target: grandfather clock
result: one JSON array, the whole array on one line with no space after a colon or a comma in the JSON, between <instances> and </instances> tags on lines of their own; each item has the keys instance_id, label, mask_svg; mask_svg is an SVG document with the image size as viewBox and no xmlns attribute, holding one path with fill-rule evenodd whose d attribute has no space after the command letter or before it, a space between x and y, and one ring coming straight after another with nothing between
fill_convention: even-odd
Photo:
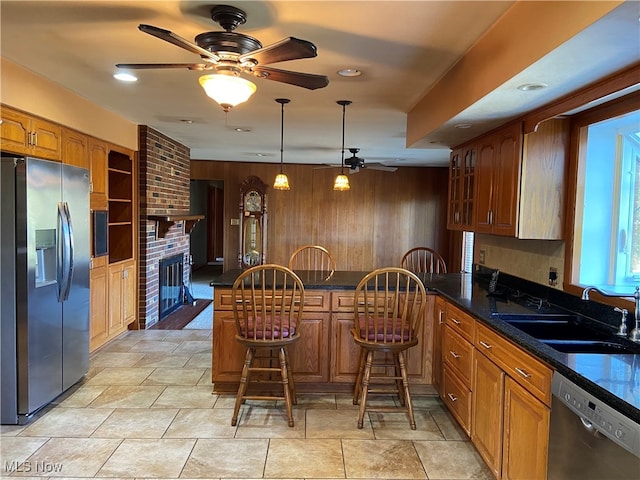
<instances>
[{"instance_id":1,"label":"grandfather clock","mask_svg":"<svg viewBox=\"0 0 640 480\"><path fill-rule=\"evenodd\" d=\"M267 186L257 176L248 176L240 186L240 221L239 244L239 253L238 257L239 267L244 269L265 263L266 258L267 220Z\"/></svg>"}]
</instances>

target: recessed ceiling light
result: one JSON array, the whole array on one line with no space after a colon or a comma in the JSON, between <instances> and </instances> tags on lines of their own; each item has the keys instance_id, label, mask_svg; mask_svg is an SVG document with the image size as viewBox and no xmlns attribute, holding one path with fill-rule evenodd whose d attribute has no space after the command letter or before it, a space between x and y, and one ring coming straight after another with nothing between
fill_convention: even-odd
<instances>
[{"instance_id":1,"label":"recessed ceiling light","mask_svg":"<svg viewBox=\"0 0 640 480\"><path fill-rule=\"evenodd\" d=\"M125 73L121 72L122 73L117 73L113 75L115 79L125 82L135 82L139 79L138 78L132 74L128 73Z\"/></svg>"},{"instance_id":2,"label":"recessed ceiling light","mask_svg":"<svg viewBox=\"0 0 640 480\"><path fill-rule=\"evenodd\" d=\"M472 127L472 124L468 123L462 123L454 125L455 128L462 129L467 129Z\"/></svg>"},{"instance_id":3,"label":"recessed ceiling light","mask_svg":"<svg viewBox=\"0 0 640 480\"><path fill-rule=\"evenodd\" d=\"M189 124L193 124L193 120L189 119L181 119L180 122L182 123Z\"/></svg>"},{"instance_id":4,"label":"recessed ceiling light","mask_svg":"<svg viewBox=\"0 0 640 480\"><path fill-rule=\"evenodd\" d=\"M236 130L234 131L241 133L251 132L251 130L250 128L238 127L233 129Z\"/></svg>"},{"instance_id":5,"label":"recessed ceiling light","mask_svg":"<svg viewBox=\"0 0 640 480\"><path fill-rule=\"evenodd\" d=\"M345 77L356 77L361 75L362 73L360 70L352 68L347 68L337 71L338 75Z\"/></svg>"},{"instance_id":6,"label":"recessed ceiling light","mask_svg":"<svg viewBox=\"0 0 640 480\"><path fill-rule=\"evenodd\" d=\"M525 91L531 91L543 89L548 87L548 85L544 83L525 83L527 84L522 84L518 86L517 87L518 90Z\"/></svg>"}]
</instances>

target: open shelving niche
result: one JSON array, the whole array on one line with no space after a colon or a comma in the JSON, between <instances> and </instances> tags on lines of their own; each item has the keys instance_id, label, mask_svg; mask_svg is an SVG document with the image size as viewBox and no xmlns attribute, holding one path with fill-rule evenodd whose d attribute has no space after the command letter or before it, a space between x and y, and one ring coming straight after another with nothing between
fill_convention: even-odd
<instances>
[{"instance_id":1,"label":"open shelving niche","mask_svg":"<svg viewBox=\"0 0 640 480\"><path fill-rule=\"evenodd\" d=\"M109 235L109 264L133 258L134 235L133 212L133 160L127 155L113 150L108 153L108 195L109 217L108 225Z\"/></svg>"}]
</instances>

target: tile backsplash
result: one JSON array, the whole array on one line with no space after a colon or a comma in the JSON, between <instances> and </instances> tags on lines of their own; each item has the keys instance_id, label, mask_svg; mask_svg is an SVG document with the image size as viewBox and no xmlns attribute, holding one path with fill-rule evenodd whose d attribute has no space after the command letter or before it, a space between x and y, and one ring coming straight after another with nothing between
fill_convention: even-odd
<instances>
[{"instance_id":1,"label":"tile backsplash","mask_svg":"<svg viewBox=\"0 0 640 480\"><path fill-rule=\"evenodd\" d=\"M550 269L556 269L557 285L550 285L556 288L562 288L565 253L565 242L558 240L522 240L508 237L480 234L475 234L474 263L483 263L486 267L500 270L504 272L542 285L549 286L549 275Z\"/></svg>"}]
</instances>

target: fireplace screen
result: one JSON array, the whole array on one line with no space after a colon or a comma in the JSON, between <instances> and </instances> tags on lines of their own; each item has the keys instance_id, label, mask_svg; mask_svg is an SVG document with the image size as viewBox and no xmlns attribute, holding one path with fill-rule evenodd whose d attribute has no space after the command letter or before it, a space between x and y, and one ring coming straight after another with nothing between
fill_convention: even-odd
<instances>
[{"instance_id":1,"label":"fireplace screen","mask_svg":"<svg viewBox=\"0 0 640 480\"><path fill-rule=\"evenodd\" d=\"M159 273L159 319L161 320L174 311L182 304L183 288L183 255L179 254L160 260Z\"/></svg>"}]
</instances>

